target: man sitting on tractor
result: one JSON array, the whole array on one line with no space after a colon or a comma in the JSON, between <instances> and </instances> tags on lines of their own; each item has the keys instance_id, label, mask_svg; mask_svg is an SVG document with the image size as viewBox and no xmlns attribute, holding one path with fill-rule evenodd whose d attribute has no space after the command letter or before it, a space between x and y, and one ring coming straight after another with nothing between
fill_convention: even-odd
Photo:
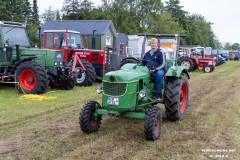
<instances>
[{"instance_id":1,"label":"man sitting on tractor","mask_svg":"<svg viewBox=\"0 0 240 160\"><path fill-rule=\"evenodd\" d=\"M157 80L155 80L155 93L154 97L157 101L161 101L162 94L161 90L162 88L163 78L166 68L165 56L164 55L158 47L158 41L155 37L150 40L150 44L151 48L148 52L146 52L143 58L142 65L147 66L150 71L150 76Z\"/></svg>"}]
</instances>

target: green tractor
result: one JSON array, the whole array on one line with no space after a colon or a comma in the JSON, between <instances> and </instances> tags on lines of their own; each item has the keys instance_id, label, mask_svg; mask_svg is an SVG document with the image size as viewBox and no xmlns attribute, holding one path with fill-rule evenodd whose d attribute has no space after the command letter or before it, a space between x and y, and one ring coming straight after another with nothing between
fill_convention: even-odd
<instances>
[{"instance_id":1,"label":"green tractor","mask_svg":"<svg viewBox=\"0 0 240 160\"><path fill-rule=\"evenodd\" d=\"M181 66L175 66L176 62L176 59L167 59L167 71L164 77L162 92L162 100L161 102L154 100L154 80L150 76L150 72L146 66L141 66L141 60L139 60L137 64L133 63L129 63L122 66L120 70L109 72L103 76L102 86L98 86L96 90L98 93L102 93L102 105L92 99L86 102L80 113L79 122L81 130L86 133L91 133L97 131L99 128L101 123L102 115L119 116L123 117L145 119L144 130L146 140L151 140L153 141L159 138L162 124L162 112L158 106L155 106L159 103L163 103L165 106L165 113L167 118L172 121L182 120L186 115L189 98L189 81L188 83L189 76L187 70ZM179 35L176 35L176 39L180 42ZM177 52L175 50L175 58Z\"/></svg>"},{"instance_id":2,"label":"green tractor","mask_svg":"<svg viewBox=\"0 0 240 160\"><path fill-rule=\"evenodd\" d=\"M54 50L31 48L29 43L25 28L27 28L23 24L15 22L0 21L0 83L9 82L16 82L16 87L19 92L23 92L27 94L39 94L44 93L49 85L52 87L62 89L72 89L75 85L75 77L83 70L86 68L81 69L73 67L72 68L72 64L69 64L63 61L63 52L61 51Z\"/></svg>"}]
</instances>

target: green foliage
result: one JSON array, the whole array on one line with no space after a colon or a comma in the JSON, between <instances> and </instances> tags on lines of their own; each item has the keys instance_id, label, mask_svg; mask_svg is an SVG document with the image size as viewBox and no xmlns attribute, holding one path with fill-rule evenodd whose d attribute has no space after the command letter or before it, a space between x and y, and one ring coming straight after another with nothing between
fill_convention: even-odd
<instances>
[{"instance_id":1,"label":"green foliage","mask_svg":"<svg viewBox=\"0 0 240 160\"><path fill-rule=\"evenodd\" d=\"M49 21L56 20L57 16L57 11L54 11L50 5L48 9L45 9L45 11L41 16L42 19L45 23L45 21Z\"/></svg>"},{"instance_id":2,"label":"green foliage","mask_svg":"<svg viewBox=\"0 0 240 160\"><path fill-rule=\"evenodd\" d=\"M180 34L185 32L181 25L176 21L175 22L175 18L173 18L169 12L168 12L161 13L163 14L152 16L154 15L149 15L148 22L149 20L149 24L148 31L150 33L157 33L168 34L172 34L179 33Z\"/></svg>"},{"instance_id":3,"label":"green foliage","mask_svg":"<svg viewBox=\"0 0 240 160\"><path fill-rule=\"evenodd\" d=\"M224 49L227 50L239 50L240 52L240 44L238 43L230 44L232 43L228 42L224 45Z\"/></svg>"}]
</instances>

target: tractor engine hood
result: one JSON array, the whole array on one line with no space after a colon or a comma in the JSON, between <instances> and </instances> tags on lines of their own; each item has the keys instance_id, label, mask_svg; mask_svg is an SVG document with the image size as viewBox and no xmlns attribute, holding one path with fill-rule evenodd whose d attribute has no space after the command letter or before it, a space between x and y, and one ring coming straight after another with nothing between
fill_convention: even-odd
<instances>
[{"instance_id":1,"label":"tractor engine hood","mask_svg":"<svg viewBox=\"0 0 240 160\"><path fill-rule=\"evenodd\" d=\"M108 82L117 82L115 83L122 82L127 82L138 81L140 78L149 77L150 75L148 68L144 66L140 66L136 64L128 63L130 64L125 64L120 70L108 72L108 73L104 75L103 81Z\"/></svg>"}]
</instances>

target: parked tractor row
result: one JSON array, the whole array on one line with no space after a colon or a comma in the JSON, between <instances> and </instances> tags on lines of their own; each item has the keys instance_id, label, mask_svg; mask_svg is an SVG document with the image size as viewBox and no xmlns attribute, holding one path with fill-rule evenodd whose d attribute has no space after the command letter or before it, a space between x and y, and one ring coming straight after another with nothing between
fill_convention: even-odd
<instances>
[{"instance_id":1,"label":"parked tractor row","mask_svg":"<svg viewBox=\"0 0 240 160\"><path fill-rule=\"evenodd\" d=\"M86 61L81 61L79 57L80 53L72 53L68 55L68 59L71 59L71 61L66 61L66 57L65 53L61 50L54 49L41 49L31 48L29 43L28 38L26 31L26 27L22 23L2 21L0 23L0 77L1 83L8 82L15 82L17 90L28 94L40 94L45 92L48 86L59 89L72 89L75 85L75 81L80 79L84 76L89 78L81 83L84 85L91 85L95 80L95 73L94 69L90 63ZM63 41L62 37L56 40Z\"/></svg>"}]
</instances>

